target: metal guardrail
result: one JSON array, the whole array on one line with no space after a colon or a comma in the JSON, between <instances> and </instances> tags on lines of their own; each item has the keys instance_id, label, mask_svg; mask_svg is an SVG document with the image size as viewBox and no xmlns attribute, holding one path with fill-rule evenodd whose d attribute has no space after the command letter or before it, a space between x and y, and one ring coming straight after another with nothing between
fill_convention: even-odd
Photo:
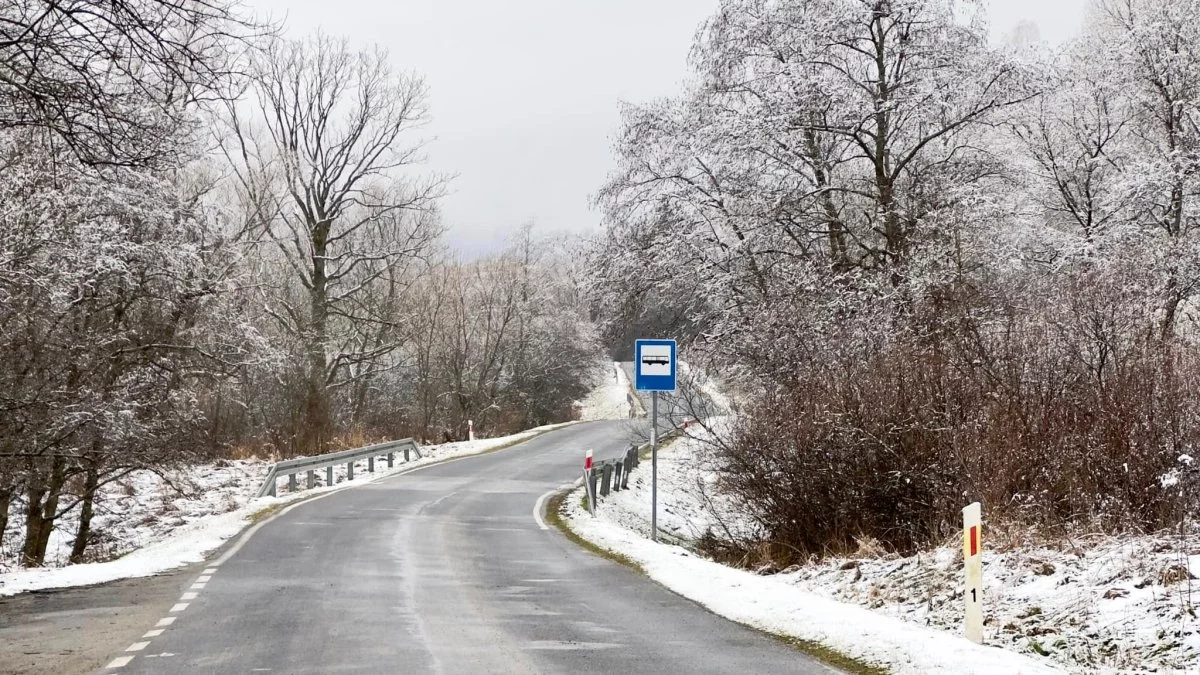
<instances>
[{"instance_id":1,"label":"metal guardrail","mask_svg":"<svg viewBox=\"0 0 1200 675\"><path fill-rule=\"evenodd\" d=\"M368 472L374 473L376 457L386 456L387 468L393 468L396 453L403 453L404 462L410 461L413 453L418 459L422 457L419 446L413 439L409 438L355 449L315 456L282 461L273 465L256 497L277 496L276 486L278 479L283 476L287 476L289 480L289 492L298 490L297 475L301 472L307 472L306 488L315 487L316 480L315 471L322 468L326 470L326 485L333 485L333 467L344 463L347 467L347 480L353 480L355 462L365 458L368 460Z\"/></svg>"},{"instance_id":2,"label":"metal guardrail","mask_svg":"<svg viewBox=\"0 0 1200 675\"><path fill-rule=\"evenodd\" d=\"M593 514L601 497L607 497L611 492L627 489L631 471L639 465L640 461L639 451L636 445L632 445L626 452L623 457L605 460L594 463L592 469L584 472L584 479L588 494L588 503L589 511Z\"/></svg>"}]
</instances>

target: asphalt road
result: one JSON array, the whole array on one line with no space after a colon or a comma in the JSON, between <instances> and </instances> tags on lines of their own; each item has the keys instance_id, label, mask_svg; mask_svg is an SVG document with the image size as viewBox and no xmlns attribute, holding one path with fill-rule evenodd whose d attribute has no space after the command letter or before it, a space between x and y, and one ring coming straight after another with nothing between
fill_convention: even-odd
<instances>
[{"instance_id":1,"label":"asphalt road","mask_svg":"<svg viewBox=\"0 0 1200 675\"><path fill-rule=\"evenodd\" d=\"M598 458L616 456L628 446L628 422L586 423L555 431L497 453L442 464L305 502L263 525L245 544L202 569L193 570L197 583L161 621L146 626L147 637L109 656L107 673L509 673L825 673L834 672L770 638L723 619L626 568L582 550L553 528L543 530L533 515L539 496L577 477L585 448L593 448Z\"/></svg>"},{"instance_id":2,"label":"asphalt road","mask_svg":"<svg viewBox=\"0 0 1200 675\"><path fill-rule=\"evenodd\" d=\"M97 586L30 592L0 598L0 675L59 675L90 672L109 663L112 650L123 649L146 632L147 627L165 615L191 583L199 569L192 566L154 577L124 580Z\"/></svg>"}]
</instances>

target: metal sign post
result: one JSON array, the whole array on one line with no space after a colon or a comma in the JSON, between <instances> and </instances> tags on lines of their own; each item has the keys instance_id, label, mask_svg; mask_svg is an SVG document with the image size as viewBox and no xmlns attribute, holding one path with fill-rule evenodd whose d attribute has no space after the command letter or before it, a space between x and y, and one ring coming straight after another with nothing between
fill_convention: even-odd
<instances>
[{"instance_id":1,"label":"metal sign post","mask_svg":"<svg viewBox=\"0 0 1200 675\"><path fill-rule=\"evenodd\" d=\"M657 542L657 428L658 391L651 391L651 453L652 487L651 540Z\"/></svg>"},{"instance_id":2,"label":"metal sign post","mask_svg":"<svg viewBox=\"0 0 1200 675\"><path fill-rule=\"evenodd\" d=\"M635 345L635 390L651 392L650 431L651 446L652 492L651 537L653 541L657 541L657 482L658 392L674 392L677 387L677 369L676 358L677 346L675 340L636 340Z\"/></svg>"}]
</instances>

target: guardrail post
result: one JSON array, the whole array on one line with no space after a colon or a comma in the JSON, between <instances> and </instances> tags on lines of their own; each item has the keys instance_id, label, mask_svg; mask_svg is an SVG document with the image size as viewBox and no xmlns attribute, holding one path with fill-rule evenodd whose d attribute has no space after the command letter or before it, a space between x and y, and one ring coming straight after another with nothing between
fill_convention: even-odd
<instances>
[{"instance_id":1,"label":"guardrail post","mask_svg":"<svg viewBox=\"0 0 1200 675\"><path fill-rule=\"evenodd\" d=\"M624 472L624 460L620 460L614 465L613 488L614 491L621 491L621 486L622 475Z\"/></svg>"},{"instance_id":2,"label":"guardrail post","mask_svg":"<svg viewBox=\"0 0 1200 675\"><path fill-rule=\"evenodd\" d=\"M407 463L410 459L410 446L405 445L404 450L404 459Z\"/></svg>"},{"instance_id":3,"label":"guardrail post","mask_svg":"<svg viewBox=\"0 0 1200 675\"><path fill-rule=\"evenodd\" d=\"M389 452L386 457L387 457L387 465L389 469L393 468L394 464L394 452Z\"/></svg>"},{"instance_id":4,"label":"guardrail post","mask_svg":"<svg viewBox=\"0 0 1200 675\"><path fill-rule=\"evenodd\" d=\"M307 488L311 489L315 487L315 470L307 470Z\"/></svg>"},{"instance_id":5,"label":"guardrail post","mask_svg":"<svg viewBox=\"0 0 1200 675\"><path fill-rule=\"evenodd\" d=\"M326 486L334 485L333 472L333 466L327 466L326 469Z\"/></svg>"},{"instance_id":6,"label":"guardrail post","mask_svg":"<svg viewBox=\"0 0 1200 675\"><path fill-rule=\"evenodd\" d=\"M625 469L621 478L621 485L622 489L628 489L628 484L631 472L636 462L627 455L625 462Z\"/></svg>"},{"instance_id":7,"label":"guardrail post","mask_svg":"<svg viewBox=\"0 0 1200 675\"><path fill-rule=\"evenodd\" d=\"M375 469L375 457L373 456L368 458L368 473L374 473Z\"/></svg>"},{"instance_id":8,"label":"guardrail post","mask_svg":"<svg viewBox=\"0 0 1200 675\"><path fill-rule=\"evenodd\" d=\"M293 492L297 491L297 481L295 472L288 475L288 486L289 492Z\"/></svg>"},{"instance_id":9,"label":"guardrail post","mask_svg":"<svg viewBox=\"0 0 1200 675\"><path fill-rule=\"evenodd\" d=\"M271 476L271 482L270 489L268 493L272 497L277 497L277 488L276 490L277 483L277 479L275 476Z\"/></svg>"},{"instance_id":10,"label":"guardrail post","mask_svg":"<svg viewBox=\"0 0 1200 675\"><path fill-rule=\"evenodd\" d=\"M593 470L589 472L589 493L592 498L591 501L594 502L598 502L597 486L599 475L597 471L593 469ZM593 513L597 503L592 503Z\"/></svg>"},{"instance_id":11,"label":"guardrail post","mask_svg":"<svg viewBox=\"0 0 1200 675\"><path fill-rule=\"evenodd\" d=\"M611 463L606 463L603 468L600 490L600 495L606 497L610 494L611 484L613 473L613 467Z\"/></svg>"},{"instance_id":12,"label":"guardrail post","mask_svg":"<svg viewBox=\"0 0 1200 675\"><path fill-rule=\"evenodd\" d=\"M347 481L353 480L354 476L354 463L355 462L351 461L347 463Z\"/></svg>"}]
</instances>

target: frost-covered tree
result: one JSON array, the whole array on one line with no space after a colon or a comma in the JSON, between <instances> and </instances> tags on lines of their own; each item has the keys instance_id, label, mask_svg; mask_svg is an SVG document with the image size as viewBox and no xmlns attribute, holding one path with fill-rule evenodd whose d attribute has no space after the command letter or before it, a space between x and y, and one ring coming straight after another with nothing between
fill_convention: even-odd
<instances>
[{"instance_id":1,"label":"frost-covered tree","mask_svg":"<svg viewBox=\"0 0 1200 675\"><path fill-rule=\"evenodd\" d=\"M344 42L321 35L302 42L276 41L253 61L252 113L230 105L231 132L224 141L225 153L237 170L249 237L265 244L264 255L275 257L280 274L267 307L277 326L303 349L302 397L295 447L319 451L330 441L334 427L333 395L382 367L403 338L382 304L406 283L403 267L422 258L440 230L434 206L444 183L439 177L420 177L405 173L421 160L421 141L412 136L427 118L427 90L421 78L394 71L381 51L353 51Z\"/></svg>"},{"instance_id":2,"label":"frost-covered tree","mask_svg":"<svg viewBox=\"0 0 1200 675\"><path fill-rule=\"evenodd\" d=\"M613 340L630 324L661 325L740 383L751 399L722 445L723 483L785 551L828 552L868 535L901 549L929 544L948 533L963 498L981 498L1017 521L1109 528L1161 526L1196 508L1159 481L1199 440L1200 407L1185 392L1200 379L1195 325L1181 318L1195 312L1200 271L1195 232L1197 25L1195 0L1096 0L1083 34L1057 51L1029 40L993 47L979 3L949 0L727 0L701 30L692 54L694 78L678 98L626 108L616 146L618 168L598 195L607 226L591 251L591 297Z\"/></svg>"},{"instance_id":3,"label":"frost-covered tree","mask_svg":"<svg viewBox=\"0 0 1200 675\"><path fill-rule=\"evenodd\" d=\"M240 54L266 29L241 14L234 3L217 0L18 0L0 5L0 129L37 128L51 131L85 162L109 165L142 165L164 161L169 165L177 151L178 127L192 121L192 109L197 102L231 97Z\"/></svg>"},{"instance_id":4,"label":"frost-covered tree","mask_svg":"<svg viewBox=\"0 0 1200 675\"><path fill-rule=\"evenodd\" d=\"M1089 26L1094 47L1088 51L1094 59L1107 52L1119 79L1120 95L1112 97L1130 110L1127 130L1129 161L1122 190L1135 210L1133 221L1147 247L1147 263L1156 269L1161 332L1165 336L1174 335L1181 305L1200 288L1200 247L1197 198L1200 155L1200 26L1195 21L1200 5L1193 0L1105 0L1094 7Z\"/></svg>"},{"instance_id":5,"label":"frost-covered tree","mask_svg":"<svg viewBox=\"0 0 1200 675\"><path fill-rule=\"evenodd\" d=\"M166 177L128 169L95 169L78 163L56 138L35 132L4 136L3 224L0 236L0 343L10 357L0 368L0 409L5 410L0 428L0 454L21 468L0 498L6 502L18 486L24 497L26 517L23 558L26 565L41 564L57 516L82 502L82 515L72 559L80 559L88 541L93 499L99 486L135 469L173 465L204 450L198 392L205 379L220 370L219 363L237 359L247 343L219 317L205 314L218 291L227 267L212 223L182 172ZM64 490L70 480L82 483L64 503Z\"/></svg>"},{"instance_id":6,"label":"frost-covered tree","mask_svg":"<svg viewBox=\"0 0 1200 675\"><path fill-rule=\"evenodd\" d=\"M889 295L902 304L963 262L955 247L965 222L991 206L980 194L1000 187L1001 165L982 143L1005 112L1032 97L1029 78L1018 62L989 47L984 24L950 0L729 0L704 27L692 55L697 79L682 98L627 110L617 149L620 167L600 194L616 248L597 257L604 283L626 284L637 275L683 306L706 306L716 323L705 329L723 336L774 330L761 324L764 304L799 308L816 303L841 303L840 289L849 285L868 295ZM765 362L754 345L742 343L736 351L753 363ZM635 274L649 259L661 262L656 273Z\"/></svg>"}]
</instances>

